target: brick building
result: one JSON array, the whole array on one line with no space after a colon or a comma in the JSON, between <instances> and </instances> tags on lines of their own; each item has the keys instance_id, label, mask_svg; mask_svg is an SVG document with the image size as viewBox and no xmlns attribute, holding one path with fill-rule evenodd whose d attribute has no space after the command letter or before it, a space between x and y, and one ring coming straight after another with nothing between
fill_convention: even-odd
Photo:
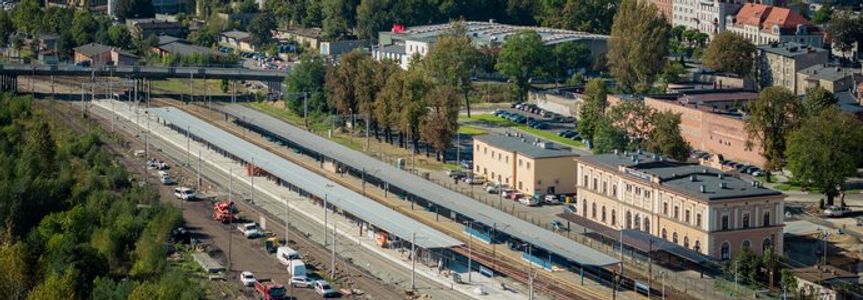
<instances>
[{"instance_id":1,"label":"brick building","mask_svg":"<svg viewBox=\"0 0 863 300\"><path fill-rule=\"evenodd\" d=\"M634 230L644 232L687 249L721 260L728 260L744 248L748 248L758 255L772 248L778 253L783 253L784 195L776 191L762 187L756 182L749 182L725 174L718 170L669 160L651 153L619 153L577 157L578 216L591 222L617 230Z\"/></svg>"}]
</instances>

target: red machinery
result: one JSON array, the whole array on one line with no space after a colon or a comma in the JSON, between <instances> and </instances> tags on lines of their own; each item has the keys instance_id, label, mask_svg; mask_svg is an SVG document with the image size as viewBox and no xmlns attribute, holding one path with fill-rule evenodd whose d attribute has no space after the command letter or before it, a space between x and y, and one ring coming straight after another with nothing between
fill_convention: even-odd
<instances>
[{"instance_id":1,"label":"red machinery","mask_svg":"<svg viewBox=\"0 0 863 300\"><path fill-rule=\"evenodd\" d=\"M255 288L260 295L260 298L264 300L279 300L284 299L286 290L284 286L276 283L269 279L259 279L255 284Z\"/></svg>"},{"instance_id":2,"label":"red machinery","mask_svg":"<svg viewBox=\"0 0 863 300\"><path fill-rule=\"evenodd\" d=\"M228 223L232 221L234 217L233 209L234 203L232 202L219 202L214 205L213 212L213 218L217 221L224 223Z\"/></svg>"}]
</instances>

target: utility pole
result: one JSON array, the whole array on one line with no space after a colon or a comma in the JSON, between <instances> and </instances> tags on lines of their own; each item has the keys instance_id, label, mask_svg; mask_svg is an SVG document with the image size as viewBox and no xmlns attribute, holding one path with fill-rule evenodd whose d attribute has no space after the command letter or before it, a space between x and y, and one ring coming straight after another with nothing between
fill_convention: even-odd
<instances>
[{"instance_id":1,"label":"utility pole","mask_svg":"<svg viewBox=\"0 0 863 300\"><path fill-rule=\"evenodd\" d=\"M289 202L288 204L289 199L288 196L285 196L285 240L286 246L289 245L290 229L289 206Z\"/></svg>"},{"instance_id":2,"label":"utility pole","mask_svg":"<svg viewBox=\"0 0 863 300\"><path fill-rule=\"evenodd\" d=\"M471 277L472 269L472 237L473 235L471 231L472 229L472 221L467 221L465 222L468 228L469 241L468 246L469 246L468 265L468 281L471 282L472 280L472 275Z\"/></svg>"},{"instance_id":3,"label":"utility pole","mask_svg":"<svg viewBox=\"0 0 863 300\"><path fill-rule=\"evenodd\" d=\"M186 130L187 140L187 156L186 165L189 166L190 166L190 126L187 126L187 132Z\"/></svg>"},{"instance_id":4,"label":"utility pole","mask_svg":"<svg viewBox=\"0 0 863 300\"><path fill-rule=\"evenodd\" d=\"M335 278L336 274L336 261L335 256L337 243L336 242L336 234L337 232L336 227L336 223L334 220L332 223L333 227L332 236L331 259L331 278Z\"/></svg>"},{"instance_id":5,"label":"utility pole","mask_svg":"<svg viewBox=\"0 0 863 300\"><path fill-rule=\"evenodd\" d=\"M196 187L196 191L199 192L201 191L201 180L202 182L201 173L201 159L202 159L201 155L201 151L200 148L198 152L197 169L197 176Z\"/></svg>"},{"instance_id":6,"label":"utility pole","mask_svg":"<svg viewBox=\"0 0 863 300\"><path fill-rule=\"evenodd\" d=\"M308 111L307 94L305 93L303 93L303 97L304 111L303 117L304 125L307 130L309 130L308 119Z\"/></svg>"},{"instance_id":7,"label":"utility pole","mask_svg":"<svg viewBox=\"0 0 863 300\"><path fill-rule=\"evenodd\" d=\"M324 247L328 246L327 245L326 231L327 227L327 215L328 197L328 193L325 193L324 203L323 204L324 224Z\"/></svg>"},{"instance_id":8,"label":"utility pole","mask_svg":"<svg viewBox=\"0 0 863 300\"><path fill-rule=\"evenodd\" d=\"M254 194L255 190L254 185L254 180L256 173L257 168L254 162L255 160L253 157L250 172L251 180L250 178L251 183L250 198L250 202L254 204Z\"/></svg>"},{"instance_id":9,"label":"utility pole","mask_svg":"<svg viewBox=\"0 0 863 300\"><path fill-rule=\"evenodd\" d=\"M532 268L533 262L532 249L532 245L528 243L528 250L529 262L528 260L529 267L528 278L529 290L528 292L529 300L533 300L534 298L534 285L533 287L534 277Z\"/></svg>"},{"instance_id":10,"label":"utility pole","mask_svg":"<svg viewBox=\"0 0 863 300\"><path fill-rule=\"evenodd\" d=\"M411 288L412 290L416 290L415 280L416 252L415 248L416 244L416 232L412 232L411 259Z\"/></svg>"}]
</instances>

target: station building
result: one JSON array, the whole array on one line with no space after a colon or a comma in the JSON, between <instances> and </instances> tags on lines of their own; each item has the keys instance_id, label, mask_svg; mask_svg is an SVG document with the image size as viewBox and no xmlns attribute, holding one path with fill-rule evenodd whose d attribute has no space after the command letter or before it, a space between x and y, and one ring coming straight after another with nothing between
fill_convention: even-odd
<instances>
[{"instance_id":1,"label":"station building","mask_svg":"<svg viewBox=\"0 0 863 300\"><path fill-rule=\"evenodd\" d=\"M571 175L576 166L576 162L572 159L578 155L554 143L525 138L521 135L512 133L503 135L491 134L474 137L473 164L473 172L474 176L486 178L490 181L511 187L516 190L527 195L542 194L569 194L575 192L575 178Z\"/></svg>"},{"instance_id":2,"label":"station building","mask_svg":"<svg viewBox=\"0 0 863 300\"><path fill-rule=\"evenodd\" d=\"M719 260L729 259L747 247L759 256L772 247L776 253L783 253L783 226L784 195L779 192L763 187L757 182L751 182L727 175L716 169L669 160L655 154L638 151L634 153L619 152L592 156L576 157L577 167L578 204L576 215L585 222L614 230L631 230L646 233L676 245Z\"/></svg>"}]
</instances>

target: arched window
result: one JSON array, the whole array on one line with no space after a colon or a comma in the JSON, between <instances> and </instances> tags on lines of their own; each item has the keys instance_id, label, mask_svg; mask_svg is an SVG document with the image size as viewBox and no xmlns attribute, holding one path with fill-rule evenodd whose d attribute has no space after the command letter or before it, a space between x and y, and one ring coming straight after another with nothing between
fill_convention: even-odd
<instances>
[{"instance_id":1,"label":"arched window","mask_svg":"<svg viewBox=\"0 0 863 300\"><path fill-rule=\"evenodd\" d=\"M684 238L684 242L683 246L686 248L689 248L689 240L688 236L685 236Z\"/></svg>"},{"instance_id":2,"label":"arched window","mask_svg":"<svg viewBox=\"0 0 863 300\"><path fill-rule=\"evenodd\" d=\"M771 248L772 244L772 242L770 238L765 238L762 244L762 253L764 253Z\"/></svg>"},{"instance_id":3,"label":"arched window","mask_svg":"<svg viewBox=\"0 0 863 300\"><path fill-rule=\"evenodd\" d=\"M675 231L672 235L672 241L675 245L676 244L678 243L678 236L676 232Z\"/></svg>"},{"instance_id":4,"label":"arched window","mask_svg":"<svg viewBox=\"0 0 863 300\"><path fill-rule=\"evenodd\" d=\"M763 226L765 227L770 226L770 214L769 212L765 212L762 219L763 221Z\"/></svg>"},{"instance_id":5,"label":"arched window","mask_svg":"<svg viewBox=\"0 0 863 300\"><path fill-rule=\"evenodd\" d=\"M584 217L587 217L587 213L588 209L587 201L585 198L583 201L583 207L582 212Z\"/></svg>"},{"instance_id":6,"label":"arched window","mask_svg":"<svg viewBox=\"0 0 863 300\"><path fill-rule=\"evenodd\" d=\"M728 242L723 242L721 248L721 257L720 255L721 260L726 260L730 259L730 247Z\"/></svg>"},{"instance_id":7,"label":"arched window","mask_svg":"<svg viewBox=\"0 0 863 300\"><path fill-rule=\"evenodd\" d=\"M744 240L742 243L742 248L745 249L750 249L751 247L751 242L748 240Z\"/></svg>"},{"instance_id":8,"label":"arched window","mask_svg":"<svg viewBox=\"0 0 863 300\"><path fill-rule=\"evenodd\" d=\"M611 212L611 224L612 226L616 226L616 213L614 209L612 209Z\"/></svg>"},{"instance_id":9,"label":"arched window","mask_svg":"<svg viewBox=\"0 0 863 300\"><path fill-rule=\"evenodd\" d=\"M640 218L638 214L635 214L634 217L634 229L639 230L641 230L641 223Z\"/></svg>"},{"instance_id":10,"label":"arched window","mask_svg":"<svg viewBox=\"0 0 863 300\"><path fill-rule=\"evenodd\" d=\"M743 228L749 228L750 222L749 214L747 213L748 214L743 214L742 220Z\"/></svg>"},{"instance_id":11,"label":"arched window","mask_svg":"<svg viewBox=\"0 0 863 300\"><path fill-rule=\"evenodd\" d=\"M650 223L650 219L647 217L645 217L644 222L644 231L648 233L652 232L651 231Z\"/></svg>"},{"instance_id":12,"label":"arched window","mask_svg":"<svg viewBox=\"0 0 863 300\"><path fill-rule=\"evenodd\" d=\"M661 236L662 238L667 240L667 232L665 228L663 228L661 232Z\"/></svg>"},{"instance_id":13,"label":"arched window","mask_svg":"<svg viewBox=\"0 0 863 300\"><path fill-rule=\"evenodd\" d=\"M631 229L632 227L631 213L628 211L627 210L625 220L626 224L625 228L627 229Z\"/></svg>"},{"instance_id":14,"label":"arched window","mask_svg":"<svg viewBox=\"0 0 863 300\"><path fill-rule=\"evenodd\" d=\"M604 205L601 209L601 220L604 224L606 221L606 208Z\"/></svg>"},{"instance_id":15,"label":"arched window","mask_svg":"<svg viewBox=\"0 0 863 300\"><path fill-rule=\"evenodd\" d=\"M592 206L592 218L595 219L596 219L597 215L597 210L596 203L593 203Z\"/></svg>"},{"instance_id":16,"label":"arched window","mask_svg":"<svg viewBox=\"0 0 863 300\"><path fill-rule=\"evenodd\" d=\"M694 244L694 245L693 249L697 252L700 252L700 241L698 240L696 240Z\"/></svg>"}]
</instances>

